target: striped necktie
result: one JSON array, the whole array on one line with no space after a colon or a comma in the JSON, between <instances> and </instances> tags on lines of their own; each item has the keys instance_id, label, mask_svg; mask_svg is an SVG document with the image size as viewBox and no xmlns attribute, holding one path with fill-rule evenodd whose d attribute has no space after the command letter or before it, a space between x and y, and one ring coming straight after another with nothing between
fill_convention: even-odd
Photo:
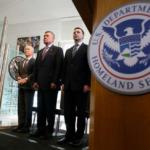
<instances>
[{"instance_id":1,"label":"striped necktie","mask_svg":"<svg viewBox=\"0 0 150 150\"><path fill-rule=\"evenodd\" d=\"M78 49L79 44L76 44L73 49L72 54L73 59Z\"/></svg>"},{"instance_id":2,"label":"striped necktie","mask_svg":"<svg viewBox=\"0 0 150 150\"><path fill-rule=\"evenodd\" d=\"M45 48L42 55L42 60L43 60L46 54L49 47L45 47Z\"/></svg>"},{"instance_id":3,"label":"striped necktie","mask_svg":"<svg viewBox=\"0 0 150 150\"><path fill-rule=\"evenodd\" d=\"M24 67L22 68L25 68L28 62L28 60L27 58L24 62Z\"/></svg>"}]
</instances>

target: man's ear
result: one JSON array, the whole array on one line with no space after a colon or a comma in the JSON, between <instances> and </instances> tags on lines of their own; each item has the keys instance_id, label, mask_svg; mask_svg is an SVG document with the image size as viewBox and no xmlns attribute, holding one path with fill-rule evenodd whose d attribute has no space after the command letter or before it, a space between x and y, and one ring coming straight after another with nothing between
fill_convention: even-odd
<instances>
[{"instance_id":1,"label":"man's ear","mask_svg":"<svg viewBox=\"0 0 150 150\"><path fill-rule=\"evenodd\" d=\"M83 38L81 39L84 39L84 35L83 33Z\"/></svg>"}]
</instances>

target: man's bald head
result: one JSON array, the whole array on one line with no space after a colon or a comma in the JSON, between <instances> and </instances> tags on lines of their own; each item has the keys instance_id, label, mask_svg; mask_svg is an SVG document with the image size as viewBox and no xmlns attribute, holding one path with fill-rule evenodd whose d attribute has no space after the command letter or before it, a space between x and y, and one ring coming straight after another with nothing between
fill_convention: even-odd
<instances>
[{"instance_id":1,"label":"man's bald head","mask_svg":"<svg viewBox=\"0 0 150 150\"><path fill-rule=\"evenodd\" d=\"M27 58L31 57L34 53L34 48L31 46L26 46L24 50L24 51L26 58Z\"/></svg>"}]
</instances>

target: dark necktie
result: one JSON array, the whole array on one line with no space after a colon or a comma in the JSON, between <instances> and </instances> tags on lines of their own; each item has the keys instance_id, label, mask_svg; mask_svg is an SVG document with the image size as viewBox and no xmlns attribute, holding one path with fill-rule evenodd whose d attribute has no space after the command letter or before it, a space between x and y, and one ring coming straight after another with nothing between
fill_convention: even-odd
<instances>
[{"instance_id":1,"label":"dark necktie","mask_svg":"<svg viewBox=\"0 0 150 150\"><path fill-rule=\"evenodd\" d=\"M25 68L28 62L28 59L26 59L24 63L24 68Z\"/></svg>"},{"instance_id":2,"label":"dark necktie","mask_svg":"<svg viewBox=\"0 0 150 150\"><path fill-rule=\"evenodd\" d=\"M73 59L78 49L79 44L76 44L73 49L72 54Z\"/></svg>"},{"instance_id":3,"label":"dark necktie","mask_svg":"<svg viewBox=\"0 0 150 150\"><path fill-rule=\"evenodd\" d=\"M50 47L45 47L45 48L42 55L42 60L43 60L47 52L47 49Z\"/></svg>"}]
</instances>

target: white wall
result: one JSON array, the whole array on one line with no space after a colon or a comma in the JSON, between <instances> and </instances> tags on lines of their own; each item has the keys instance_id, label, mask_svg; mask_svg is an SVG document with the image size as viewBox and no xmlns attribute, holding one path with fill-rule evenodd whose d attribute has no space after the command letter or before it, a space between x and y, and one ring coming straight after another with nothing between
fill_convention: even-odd
<instances>
[{"instance_id":1,"label":"white wall","mask_svg":"<svg viewBox=\"0 0 150 150\"><path fill-rule=\"evenodd\" d=\"M75 20L62 20L62 25L61 34L61 38L62 42L64 40L73 40L73 32L75 27L79 27L83 29L85 33L85 37L83 41L86 45L87 44L89 43L90 35L90 34L86 27L84 23L81 19L77 19Z\"/></svg>"},{"instance_id":2,"label":"white wall","mask_svg":"<svg viewBox=\"0 0 150 150\"><path fill-rule=\"evenodd\" d=\"M66 20L62 20L62 24L61 35L61 39L62 41L67 40L73 40L73 32L75 27L82 27L82 23L81 19L79 20L70 20L72 21Z\"/></svg>"},{"instance_id":3,"label":"white wall","mask_svg":"<svg viewBox=\"0 0 150 150\"><path fill-rule=\"evenodd\" d=\"M21 37L39 36L40 36L41 40L40 41L40 48L44 47L43 40L44 33L49 30L55 33L56 38L54 44L57 45L58 45L58 41L60 38L61 20L59 19L52 19L54 20L49 20L33 22L20 24L9 25L8 28L7 33L6 42L12 45L16 45L17 41L18 38Z\"/></svg>"},{"instance_id":4,"label":"white wall","mask_svg":"<svg viewBox=\"0 0 150 150\"><path fill-rule=\"evenodd\" d=\"M52 20L47 20L34 22L18 24L9 25L8 28L7 33L6 42L16 47L17 39L21 37L40 36L41 40L40 41L40 49L44 47L43 40L44 33L49 30L53 32L54 32L55 36L56 36L54 44L57 46L58 46L58 42L66 40L73 40L73 31L75 27L81 27L85 32L85 36L84 43L88 44L90 37L90 35L86 27L81 19L71 20L73 19L68 20L54 19L50 19Z\"/></svg>"}]
</instances>

